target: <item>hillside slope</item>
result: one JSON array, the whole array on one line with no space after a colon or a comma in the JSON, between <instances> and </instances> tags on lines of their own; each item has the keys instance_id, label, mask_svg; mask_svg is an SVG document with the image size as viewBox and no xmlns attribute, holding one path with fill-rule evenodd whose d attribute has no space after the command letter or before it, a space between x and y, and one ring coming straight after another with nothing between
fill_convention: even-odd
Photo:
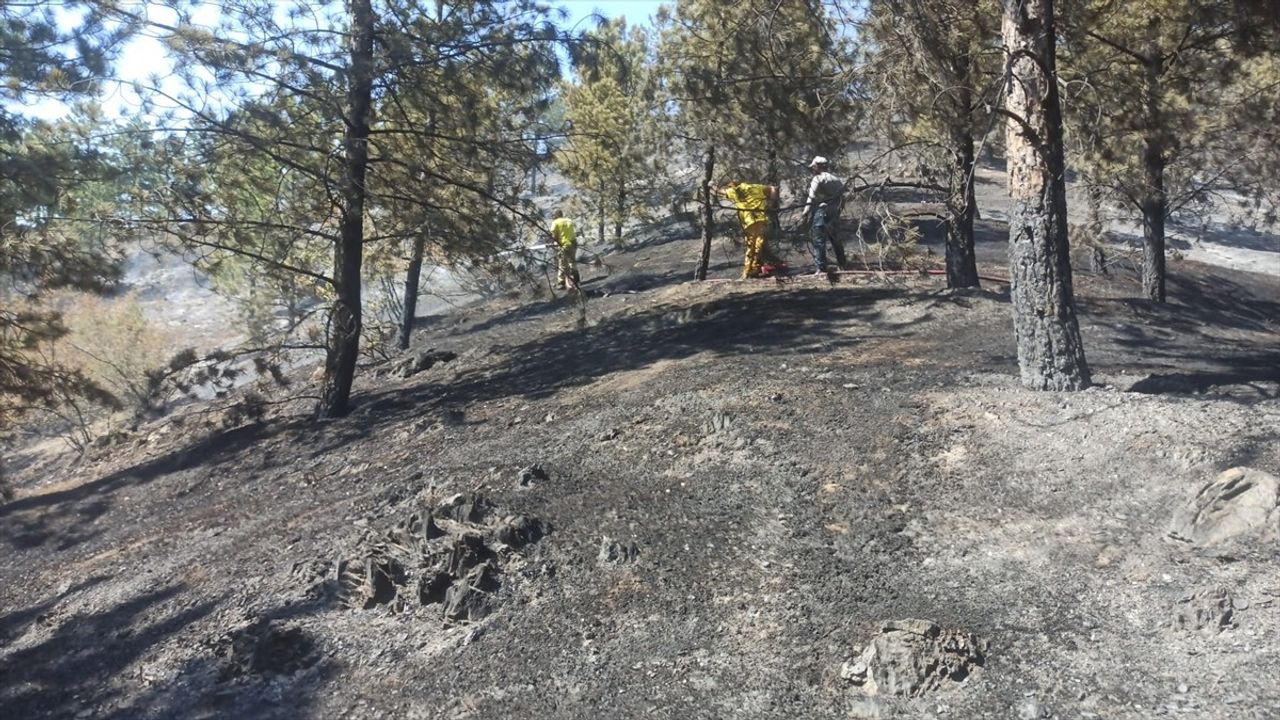
<instances>
[{"instance_id":1,"label":"hillside slope","mask_svg":"<svg viewBox=\"0 0 1280 720\"><path fill-rule=\"evenodd\" d=\"M1179 264L1166 307L1133 300L1131 279L1079 276L1082 329L1099 386L1080 394L1032 393L1017 386L1007 296L1000 287L949 294L935 277L686 285L693 240L650 240L588 272L585 324L569 300L498 300L424 321L415 345L458 355L412 376L364 374L352 417L317 425L287 403L265 422L216 432L164 423L76 468L49 477L30 464L14 501L0 507L0 702L12 717L190 718L245 717L671 717L942 717L1269 718L1280 714L1279 543L1263 534L1207 552L1167 540L1177 510L1220 471L1239 465L1280 473L1280 278ZM868 693L857 682L859 655L886 622L916 618L972 635L985 656L911 697ZM732 275L736 258L718 251L718 275ZM998 243L986 242L982 257L999 257Z\"/></svg>"}]
</instances>

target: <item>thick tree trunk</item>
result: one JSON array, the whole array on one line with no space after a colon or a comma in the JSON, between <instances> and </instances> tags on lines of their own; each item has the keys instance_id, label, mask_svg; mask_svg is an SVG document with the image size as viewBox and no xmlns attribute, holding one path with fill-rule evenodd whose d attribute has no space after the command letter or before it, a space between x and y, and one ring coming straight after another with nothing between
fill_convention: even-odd
<instances>
[{"instance_id":1,"label":"thick tree trunk","mask_svg":"<svg viewBox=\"0 0 1280 720\"><path fill-rule=\"evenodd\" d=\"M413 251L408 267L404 286L403 307L400 330L398 338L398 347L403 350L409 348L416 315L416 305L419 293L421 269L425 250L426 238L425 233L421 233L414 240Z\"/></svg>"},{"instance_id":2,"label":"thick tree trunk","mask_svg":"<svg viewBox=\"0 0 1280 720\"><path fill-rule=\"evenodd\" d=\"M1047 390L1079 390L1089 386L1090 379L1075 312L1068 241L1061 114L1056 79L1053 1L1049 0L1004 0L1003 38L1009 64L1006 86L1008 182L1011 199L1009 244L1011 289L1016 341L1022 382L1029 388Z\"/></svg>"},{"instance_id":3,"label":"thick tree trunk","mask_svg":"<svg viewBox=\"0 0 1280 720\"><path fill-rule=\"evenodd\" d=\"M336 297L329 321L329 334L325 371L318 414L323 417L338 417L346 415L358 356L361 325L361 273L363 242L363 219L373 72L374 17L371 0L351 0L351 62L347 98L343 180L341 190L343 205L340 223L339 241L335 247L334 270Z\"/></svg>"},{"instance_id":4,"label":"thick tree trunk","mask_svg":"<svg viewBox=\"0 0 1280 720\"><path fill-rule=\"evenodd\" d=\"M1144 231L1142 284L1144 297L1157 302L1166 302L1165 239L1165 221L1168 203L1164 178L1166 160L1164 143L1160 129L1160 102L1161 94L1160 77L1163 69L1158 47L1149 47L1147 51L1146 76L1147 133L1145 139L1142 158L1144 181L1141 203Z\"/></svg>"},{"instance_id":5,"label":"thick tree trunk","mask_svg":"<svg viewBox=\"0 0 1280 720\"><path fill-rule=\"evenodd\" d=\"M695 270L694 279L700 281L706 279L709 265L714 227L714 205L713 190L711 183L714 176L715 162L715 144L708 144L704 159L704 173L701 193L703 202L702 245L700 258Z\"/></svg>"},{"instance_id":6,"label":"thick tree trunk","mask_svg":"<svg viewBox=\"0 0 1280 720\"><path fill-rule=\"evenodd\" d=\"M952 151L956 160L953 169L945 254L948 288L979 287L979 282L975 255L974 222L976 213L975 180L974 174L975 162L974 141L972 131L967 125L963 128L957 128L952 134Z\"/></svg>"}]
</instances>

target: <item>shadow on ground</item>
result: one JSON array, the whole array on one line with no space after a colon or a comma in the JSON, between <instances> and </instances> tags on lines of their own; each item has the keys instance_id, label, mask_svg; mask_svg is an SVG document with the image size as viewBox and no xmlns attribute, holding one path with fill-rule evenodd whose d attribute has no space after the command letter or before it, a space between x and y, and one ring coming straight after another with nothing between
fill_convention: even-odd
<instances>
[{"instance_id":1,"label":"shadow on ground","mask_svg":"<svg viewBox=\"0 0 1280 720\"><path fill-rule=\"evenodd\" d=\"M229 637L221 646L208 637L197 637L188 630L212 613L226 598L195 599L183 582L155 587L110 604L99 604L83 611L61 605L87 605L86 596L80 594L107 578L92 578L49 599L0 618L7 642L29 617L52 630L38 642L8 654L0 664L0 701L8 718L158 718L173 719L218 717L248 712L253 717L293 718L306 716L317 689L335 669L309 635L297 630L272 636L294 638L292 644L260 642L253 644L243 672L229 660L235 653ZM263 628L315 611L314 603L300 603L270 612L256 627ZM183 662L170 655L176 652L187 658ZM238 652L245 653L243 640Z\"/></svg>"}]
</instances>

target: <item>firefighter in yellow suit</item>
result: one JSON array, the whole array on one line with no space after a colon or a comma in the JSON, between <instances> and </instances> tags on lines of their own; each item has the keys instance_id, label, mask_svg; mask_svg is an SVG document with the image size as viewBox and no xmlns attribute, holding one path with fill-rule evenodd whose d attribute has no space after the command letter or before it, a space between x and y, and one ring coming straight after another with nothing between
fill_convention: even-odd
<instances>
[{"instance_id":1,"label":"firefighter in yellow suit","mask_svg":"<svg viewBox=\"0 0 1280 720\"><path fill-rule=\"evenodd\" d=\"M760 184L748 184L734 181L723 189L725 196L735 204L744 233L746 249L742 275L743 279L759 277L761 268L761 260L768 224L767 207L777 196L777 187Z\"/></svg>"},{"instance_id":2,"label":"firefighter in yellow suit","mask_svg":"<svg viewBox=\"0 0 1280 720\"><path fill-rule=\"evenodd\" d=\"M576 235L572 221L564 217L562 211L558 209L553 212L553 221L551 227L551 233L557 246L557 257L558 265L557 284L566 289L574 289L579 283L579 275L576 265Z\"/></svg>"}]
</instances>

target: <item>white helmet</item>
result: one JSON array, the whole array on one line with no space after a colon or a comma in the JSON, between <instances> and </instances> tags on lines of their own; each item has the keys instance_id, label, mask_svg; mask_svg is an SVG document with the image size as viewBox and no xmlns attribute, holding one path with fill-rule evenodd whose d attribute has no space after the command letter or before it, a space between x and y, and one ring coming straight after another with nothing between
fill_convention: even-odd
<instances>
[{"instance_id":1,"label":"white helmet","mask_svg":"<svg viewBox=\"0 0 1280 720\"><path fill-rule=\"evenodd\" d=\"M808 167L810 168L814 168L828 165L828 160L823 156L815 156L811 161Z\"/></svg>"}]
</instances>

